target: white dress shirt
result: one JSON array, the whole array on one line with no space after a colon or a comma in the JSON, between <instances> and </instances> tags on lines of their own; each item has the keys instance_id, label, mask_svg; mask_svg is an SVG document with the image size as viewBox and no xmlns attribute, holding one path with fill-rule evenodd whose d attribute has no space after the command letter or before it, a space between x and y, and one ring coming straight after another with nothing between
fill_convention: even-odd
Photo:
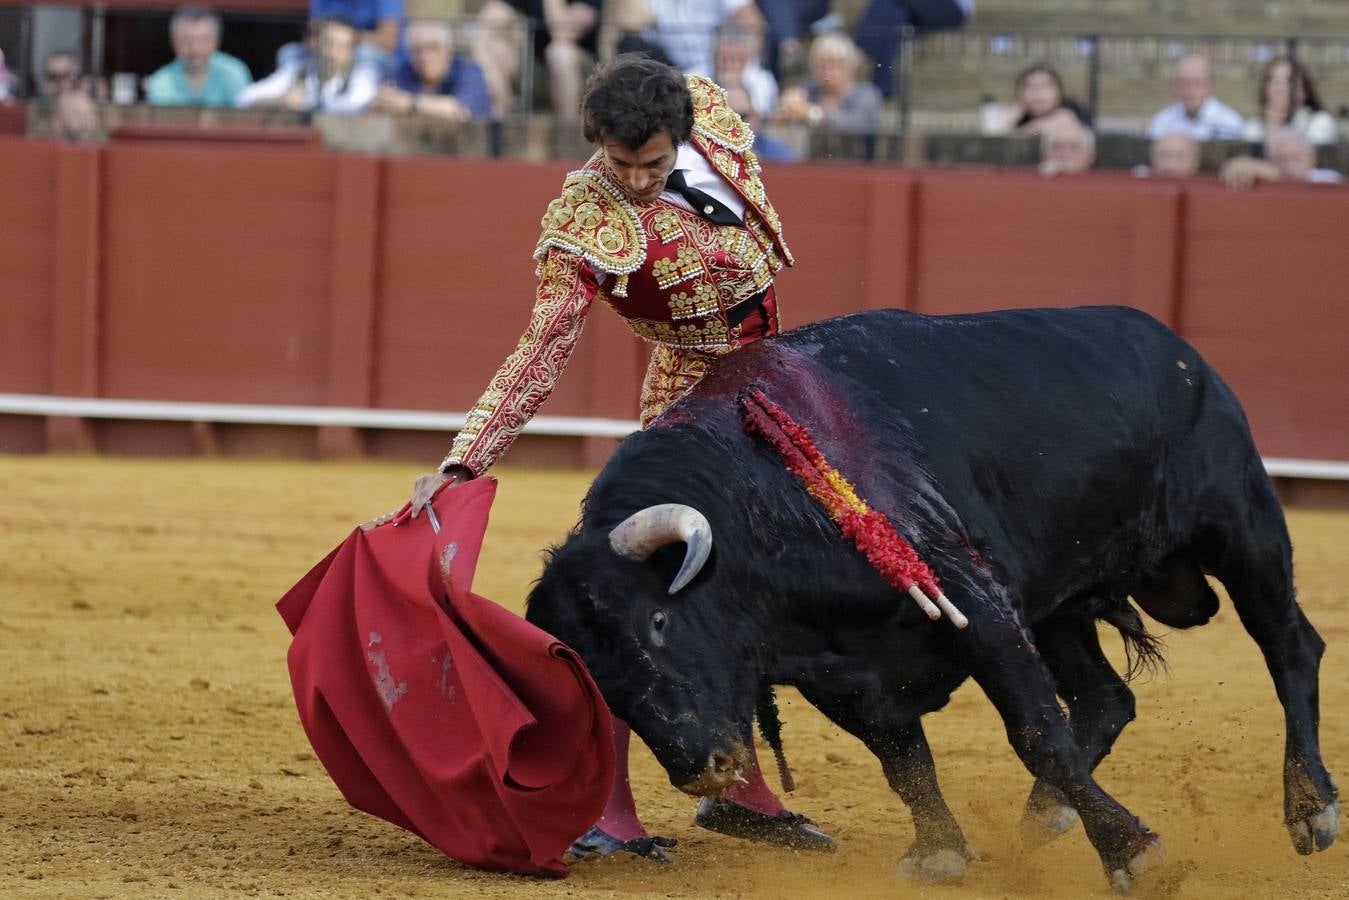
<instances>
[{"instance_id":1,"label":"white dress shirt","mask_svg":"<svg viewBox=\"0 0 1349 900\"><path fill-rule=\"evenodd\" d=\"M735 190L697 149L688 143L679 144L674 168L685 171L685 184L708 194L728 208L743 222L745 211L745 202ZM666 190L660 195L661 199L692 212L699 213L679 194Z\"/></svg>"},{"instance_id":2,"label":"white dress shirt","mask_svg":"<svg viewBox=\"0 0 1349 900\"><path fill-rule=\"evenodd\" d=\"M377 67L367 62L357 62L347 77L333 76L320 84L318 76L305 58L286 62L268 77L245 88L236 96L235 106L247 109L260 101L280 99L298 84L303 85L305 109L339 115L351 115L363 112L377 94L381 76Z\"/></svg>"},{"instance_id":3,"label":"white dress shirt","mask_svg":"<svg viewBox=\"0 0 1349 900\"><path fill-rule=\"evenodd\" d=\"M1244 123L1240 114L1210 95L1203 101L1194 117L1189 116L1181 103L1177 102L1159 111L1147 126L1146 135L1151 141L1168 134L1179 131L1196 141L1221 140L1234 140L1242 138Z\"/></svg>"},{"instance_id":4,"label":"white dress shirt","mask_svg":"<svg viewBox=\"0 0 1349 900\"><path fill-rule=\"evenodd\" d=\"M1315 145L1335 143L1339 140L1338 127L1334 117L1324 110L1316 111L1304 107L1297 110L1288 126L1305 136L1309 142ZM1267 136L1262 122L1252 118L1245 123L1243 136L1249 141L1264 141Z\"/></svg>"}]
</instances>

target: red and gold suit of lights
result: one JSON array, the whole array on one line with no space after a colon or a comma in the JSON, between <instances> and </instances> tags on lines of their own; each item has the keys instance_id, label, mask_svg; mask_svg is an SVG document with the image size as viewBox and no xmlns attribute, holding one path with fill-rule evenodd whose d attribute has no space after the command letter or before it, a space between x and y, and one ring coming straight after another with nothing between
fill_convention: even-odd
<instances>
[{"instance_id":1,"label":"red and gold suit of lights","mask_svg":"<svg viewBox=\"0 0 1349 900\"><path fill-rule=\"evenodd\" d=\"M687 76L695 112L691 143L745 201L744 225L720 226L663 199L641 205L628 199L598 153L581 169L567 175L561 196L549 204L536 250L538 285L531 321L520 341L472 409L440 468L462 466L477 476L488 469L507 448L553 390L578 341L587 314L597 296L608 304L654 349L640 396L643 428L701 378L711 360L778 330L777 307L772 285L776 272L794 261L782 235L781 222L765 193L758 163L751 149L754 133L728 105L722 88L700 76ZM737 326L729 325L726 310L766 289L764 304Z\"/></svg>"}]
</instances>

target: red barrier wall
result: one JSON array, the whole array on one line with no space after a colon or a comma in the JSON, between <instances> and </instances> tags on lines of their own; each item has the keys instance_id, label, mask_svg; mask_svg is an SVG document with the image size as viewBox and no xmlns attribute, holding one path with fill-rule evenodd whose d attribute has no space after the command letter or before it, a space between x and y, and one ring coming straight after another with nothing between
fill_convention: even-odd
<instances>
[{"instance_id":1,"label":"red barrier wall","mask_svg":"<svg viewBox=\"0 0 1349 900\"><path fill-rule=\"evenodd\" d=\"M466 410L523 328L532 298L532 249L543 209L568 166L428 158L392 159L334 154L309 148L127 144L96 149L0 139L0 223L0 391L152 399ZM800 265L778 279L787 326L861 308L895 306L931 313L1118 302L1146 309L1184 334L1227 377L1245 404L1264 454L1349 461L1349 306L1342 298L1349 251L1341 226L1349 217L1349 190L1305 186L1268 186L1238 195L1209 182L1156 183L1107 174L1046 182L1031 172L794 165L766 173ZM398 451L407 436L328 430L234 428L228 434L185 425L134 425L0 416L0 450L88 449L241 452L260 449L311 454ZM632 418L646 352L611 312L599 309L547 413Z\"/></svg>"}]
</instances>

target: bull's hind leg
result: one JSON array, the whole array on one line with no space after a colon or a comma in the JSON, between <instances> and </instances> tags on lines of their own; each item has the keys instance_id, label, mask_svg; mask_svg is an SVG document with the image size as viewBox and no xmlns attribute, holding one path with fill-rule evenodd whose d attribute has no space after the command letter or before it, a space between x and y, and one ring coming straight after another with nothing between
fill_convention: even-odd
<instances>
[{"instance_id":1,"label":"bull's hind leg","mask_svg":"<svg viewBox=\"0 0 1349 900\"><path fill-rule=\"evenodd\" d=\"M880 761L888 783L907 805L913 818L915 839L900 861L899 870L904 875L932 882L954 880L963 874L969 861L976 858L941 793L931 752L919 719L904 721L881 691L875 689L846 694L814 685L799 685L803 696L843 729L857 736Z\"/></svg>"},{"instance_id":2,"label":"bull's hind leg","mask_svg":"<svg viewBox=\"0 0 1349 900\"><path fill-rule=\"evenodd\" d=\"M1228 536L1213 571L1227 589L1243 625L1261 649L1286 716L1285 774L1285 820L1296 851L1303 855L1328 848L1338 836L1340 811L1337 788L1322 762L1319 744L1319 664L1325 645L1296 602L1293 589L1291 547L1278 504L1267 485L1253 490L1253 514L1241 524L1248 530Z\"/></svg>"},{"instance_id":3,"label":"bull's hind leg","mask_svg":"<svg viewBox=\"0 0 1349 900\"><path fill-rule=\"evenodd\" d=\"M1070 615L1038 623L1033 630L1037 648L1055 681L1057 692L1069 708L1069 722L1076 744L1093 770L1109 752L1114 742L1127 724L1135 718L1135 701L1132 691L1114 669L1102 650L1094 617ZM1022 836L1032 845L1043 843L1068 831L1078 821L1078 815L1061 792L1043 779L1036 779L1028 799L1022 823Z\"/></svg>"}]
</instances>

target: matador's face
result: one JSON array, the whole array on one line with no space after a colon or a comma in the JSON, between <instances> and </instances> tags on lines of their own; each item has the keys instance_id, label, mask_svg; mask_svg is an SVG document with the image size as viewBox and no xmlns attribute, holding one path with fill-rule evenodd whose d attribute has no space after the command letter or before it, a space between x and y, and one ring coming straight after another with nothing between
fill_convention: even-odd
<instances>
[{"instance_id":1,"label":"matador's face","mask_svg":"<svg viewBox=\"0 0 1349 900\"><path fill-rule=\"evenodd\" d=\"M607 166L630 199L640 203L648 203L657 199L665 187L665 183L675 164L677 149L669 132L663 131L652 137L638 148L633 149L616 140L606 139L601 143L601 149Z\"/></svg>"}]
</instances>

